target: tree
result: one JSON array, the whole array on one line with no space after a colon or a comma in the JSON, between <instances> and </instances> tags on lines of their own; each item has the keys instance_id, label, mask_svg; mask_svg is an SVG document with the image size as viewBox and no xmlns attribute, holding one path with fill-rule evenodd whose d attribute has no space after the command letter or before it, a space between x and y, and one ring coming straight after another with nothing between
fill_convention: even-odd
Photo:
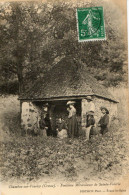
<instances>
[{"instance_id":1,"label":"tree","mask_svg":"<svg viewBox=\"0 0 129 195\"><path fill-rule=\"evenodd\" d=\"M110 78L104 75L108 73L115 78L118 72L122 74L124 64L126 57L126 53L122 52L125 50L125 43L121 35L123 27L122 24L122 15L113 5L109 7L107 2L93 1L95 6L103 5L105 9L105 23L107 40L102 42L95 42L79 43L77 38L76 15L76 4L68 3L64 2L60 3L54 2L43 3L25 2L7 3L1 4L1 23L0 27L2 39L0 43L1 47L1 69L2 79L6 81L11 79L18 78L19 84L19 94L27 87L27 81L29 81L29 85L34 83L33 81L44 75L45 71L47 71L62 59L69 56L75 61L78 68L85 68L92 72L97 79L110 82ZM84 7L90 6L82 2ZM119 41L119 47L118 44L118 39Z\"/></svg>"}]
</instances>

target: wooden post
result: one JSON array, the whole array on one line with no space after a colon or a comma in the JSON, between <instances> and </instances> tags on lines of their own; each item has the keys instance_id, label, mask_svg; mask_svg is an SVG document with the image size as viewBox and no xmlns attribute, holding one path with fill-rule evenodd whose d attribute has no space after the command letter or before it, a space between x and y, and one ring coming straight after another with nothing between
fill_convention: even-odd
<instances>
[{"instance_id":1,"label":"wooden post","mask_svg":"<svg viewBox=\"0 0 129 195\"><path fill-rule=\"evenodd\" d=\"M55 121L54 112L53 114L55 107L54 103L52 106L51 104L51 107L49 111L49 115L51 119L51 122L52 130L56 129L55 128Z\"/></svg>"},{"instance_id":2,"label":"wooden post","mask_svg":"<svg viewBox=\"0 0 129 195\"><path fill-rule=\"evenodd\" d=\"M86 112L85 99L82 99L81 104L81 124L82 128L86 127Z\"/></svg>"}]
</instances>

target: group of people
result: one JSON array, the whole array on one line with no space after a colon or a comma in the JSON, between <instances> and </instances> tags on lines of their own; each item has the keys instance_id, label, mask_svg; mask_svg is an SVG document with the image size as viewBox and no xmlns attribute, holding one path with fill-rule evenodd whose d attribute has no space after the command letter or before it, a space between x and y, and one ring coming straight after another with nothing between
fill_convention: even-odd
<instances>
[{"instance_id":1,"label":"group of people","mask_svg":"<svg viewBox=\"0 0 129 195\"><path fill-rule=\"evenodd\" d=\"M100 107L100 108L102 115L99 121L98 120L98 124L97 125L94 117L95 113L95 106L93 102L93 100L91 96L87 96L85 100L86 100L86 138L89 140L91 136L92 134L93 136L94 130L95 128L96 130L96 126L100 127L100 132L103 136L106 132L108 132L109 116L109 112L107 108L105 107Z\"/></svg>"},{"instance_id":2,"label":"group of people","mask_svg":"<svg viewBox=\"0 0 129 195\"><path fill-rule=\"evenodd\" d=\"M48 113L48 104L45 104L43 108L44 110L43 115L41 118L40 123L40 127L41 131L44 136L52 136L62 138L68 137L71 138L78 137L79 133L78 122L77 118L75 104L77 103L74 101L68 101L66 105L67 107L68 116L67 119L67 125L63 117L61 117L58 119L58 123L56 125L56 129L52 131L51 120ZM93 133L94 128L95 129L96 124L94 116L95 114L95 106L93 102L93 100L91 96L87 96L83 101L85 101L83 111L85 115L85 133L88 141ZM101 129L100 132L102 135L106 133L108 131L109 117L109 112L107 108L105 107L101 107L102 116L99 121L97 125Z\"/></svg>"}]
</instances>

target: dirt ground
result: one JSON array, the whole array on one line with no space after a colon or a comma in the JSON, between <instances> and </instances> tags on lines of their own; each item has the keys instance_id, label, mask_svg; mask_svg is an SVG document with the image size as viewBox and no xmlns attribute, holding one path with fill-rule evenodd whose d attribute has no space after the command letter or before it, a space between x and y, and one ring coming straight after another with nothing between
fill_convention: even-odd
<instances>
[{"instance_id":1,"label":"dirt ground","mask_svg":"<svg viewBox=\"0 0 129 195\"><path fill-rule=\"evenodd\" d=\"M0 165L2 178L2 182L7 182L11 180L12 183L17 181L21 182L30 181L28 182L43 181L74 181L78 182L102 180L105 181L114 181L114 178L119 178L129 170L128 164L127 136L128 138L127 132L128 133L126 126L120 125L120 123L116 124L115 123L110 127L110 131L104 136L98 135L93 136L90 141L86 141L85 137L81 137L73 139L68 139L61 140L57 138L52 137L28 136L22 136L20 128L20 114L19 101L17 100L17 96L9 96L7 97L0 97L0 114L1 122L0 120L1 142L1 149L0 153L1 159Z\"/></svg>"}]
</instances>

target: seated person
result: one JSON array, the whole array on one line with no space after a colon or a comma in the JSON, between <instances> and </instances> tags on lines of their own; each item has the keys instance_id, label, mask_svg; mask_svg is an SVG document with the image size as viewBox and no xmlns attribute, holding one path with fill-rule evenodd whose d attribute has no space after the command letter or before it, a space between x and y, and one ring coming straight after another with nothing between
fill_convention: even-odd
<instances>
[{"instance_id":1,"label":"seated person","mask_svg":"<svg viewBox=\"0 0 129 195\"><path fill-rule=\"evenodd\" d=\"M59 118L56 130L57 130L57 137L61 139L68 137L67 136L67 127L65 122L63 118Z\"/></svg>"}]
</instances>

